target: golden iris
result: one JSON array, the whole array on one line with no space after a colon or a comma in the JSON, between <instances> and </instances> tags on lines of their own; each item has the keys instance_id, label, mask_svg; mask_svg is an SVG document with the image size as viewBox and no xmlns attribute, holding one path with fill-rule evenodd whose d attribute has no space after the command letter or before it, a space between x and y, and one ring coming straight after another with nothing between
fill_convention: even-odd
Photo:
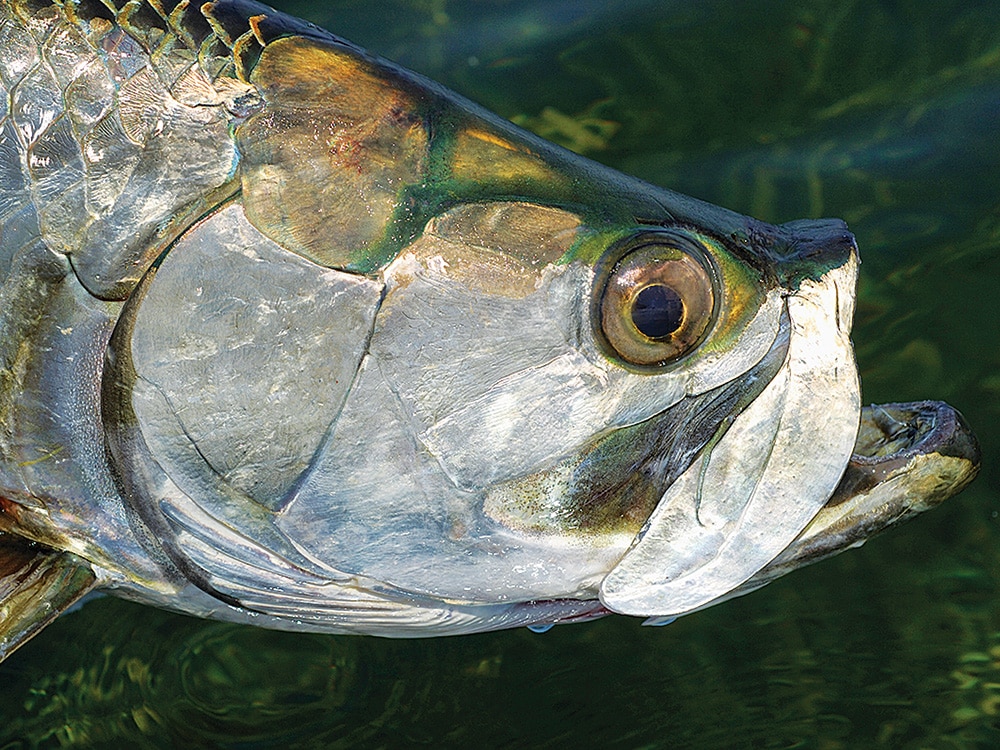
<instances>
[{"instance_id":1,"label":"golden iris","mask_svg":"<svg viewBox=\"0 0 1000 750\"><path fill-rule=\"evenodd\" d=\"M703 339L713 318L715 306L714 271L701 245L678 231L665 230L640 234L615 248L622 255L613 265L603 285L599 300L600 335L609 349L628 364L645 367L667 365L693 351Z\"/></svg>"}]
</instances>

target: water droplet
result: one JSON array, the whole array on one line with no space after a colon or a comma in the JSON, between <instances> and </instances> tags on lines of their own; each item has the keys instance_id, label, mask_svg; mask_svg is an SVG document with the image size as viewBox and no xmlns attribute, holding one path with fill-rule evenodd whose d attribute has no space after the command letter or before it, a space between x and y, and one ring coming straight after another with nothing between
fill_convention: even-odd
<instances>
[{"instance_id":1,"label":"water droplet","mask_svg":"<svg viewBox=\"0 0 1000 750\"><path fill-rule=\"evenodd\" d=\"M551 629L554 625L554 623L540 623L527 626L530 631L537 633L542 633L546 632Z\"/></svg>"},{"instance_id":2,"label":"water droplet","mask_svg":"<svg viewBox=\"0 0 1000 750\"><path fill-rule=\"evenodd\" d=\"M641 625L646 626L658 627L668 625L674 622L678 618L675 616L661 616L657 617L648 617Z\"/></svg>"}]
</instances>

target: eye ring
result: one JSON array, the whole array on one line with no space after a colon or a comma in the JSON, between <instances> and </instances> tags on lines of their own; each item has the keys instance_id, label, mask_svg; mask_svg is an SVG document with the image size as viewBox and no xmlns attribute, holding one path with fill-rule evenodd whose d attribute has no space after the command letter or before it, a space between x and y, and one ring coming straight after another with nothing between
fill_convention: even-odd
<instances>
[{"instance_id":1,"label":"eye ring","mask_svg":"<svg viewBox=\"0 0 1000 750\"><path fill-rule=\"evenodd\" d=\"M598 274L593 317L598 340L607 354L629 368L658 371L690 354L704 339L716 318L718 275L709 255L701 244L678 230L644 231L616 244L606 255L603 265L607 272Z\"/></svg>"}]
</instances>

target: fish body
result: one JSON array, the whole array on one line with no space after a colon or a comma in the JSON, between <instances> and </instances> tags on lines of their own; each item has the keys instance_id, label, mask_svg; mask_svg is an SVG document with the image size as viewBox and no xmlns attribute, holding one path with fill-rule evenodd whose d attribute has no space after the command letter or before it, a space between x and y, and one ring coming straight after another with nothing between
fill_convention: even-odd
<instances>
[{"instance_id":1,"label":"fish body","mask_svg":"<svg viewBox=\"0 0 1000 750\"><path fill-rule=\"evenodd\" d=\"M322 30L252 2L3 2L0 6L0 83L7 94L0 122L0 485L5 654L94 588L198 615L291 629L413 636L568 622L610 613L672 618L750 589L795 567L835 552L961 488L976 474L978 447L959 417L940 403L862 410L850 335L858 262L854 237L838 219L770 225L631 178L553 146L432 83Z\"/></svg>"}]
</instances>

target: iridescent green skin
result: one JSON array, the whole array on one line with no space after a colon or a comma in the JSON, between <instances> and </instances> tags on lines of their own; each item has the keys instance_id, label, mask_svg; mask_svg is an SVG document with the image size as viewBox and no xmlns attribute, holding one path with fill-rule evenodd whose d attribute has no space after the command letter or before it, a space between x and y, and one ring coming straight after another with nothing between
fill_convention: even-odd
<instances>
[{"instance_id":1,"label":"iridescent green skin","mask_svg":"<svg viewBox=\"0 0 1000 750\"><path fill-rule=\"evenodd\" d=\"M722 561L711 599L745 581L794 538L829 496L850 453L859 409L849 334L856 260L853 239L840 221L797 222L778 228L635 180L550 145L421 78L371 56L332 35L253 3L24 4L0 3L0 77L10 108L0 113L0 482L5 529L68 553L93 568L99 584L146 601L205 615L283 627L396 635L472 631L603 614L600 587L685 471L721 478L689 510L702 526L721 524L705 555L735 537L760 553L746 570ZM715 303L708 331L693 353L662 366L635 367L610 355L592 316L603 278L612 273L624 243L646 231L689 243L711 271ZM790 474L787 495L803 495L786 527L741 529L718 459L742 460L726 434L756 402L775 446L811 465L833 457L813 478ZM805 402L810 367L829 370L829 402ZM781 415L808 407L824 413L805 433ZM767 488L781 486L781 467L763 455L757 468ZM625 578L626 585L651 571L648 558L636 554ZM811 342L830 356L811 364L795 353ZM799 297L825 312L801 312L785 299Z\"/></svg>"}]
</instances>

